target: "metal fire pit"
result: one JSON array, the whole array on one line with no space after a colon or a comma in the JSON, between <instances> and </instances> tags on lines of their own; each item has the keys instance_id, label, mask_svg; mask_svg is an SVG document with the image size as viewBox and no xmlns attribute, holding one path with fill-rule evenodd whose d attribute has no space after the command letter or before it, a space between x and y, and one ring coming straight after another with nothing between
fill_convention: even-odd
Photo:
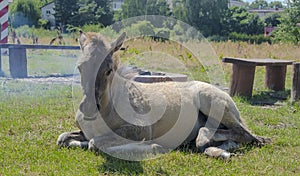
<instances>
[{"instance_id":1,"label":"metal fire pit","mask_svg":"<svg viewBox=\"0 0 300 176\"><path fill-rule=\"evenodd\" d=\"M186 82L187 80L187 75L179 74L170 73L158 72L151 72L147 71L134 77L133 80L139 82L147 83L164 82L170 81L181 82Z\"/></svg>"}]
</instances>

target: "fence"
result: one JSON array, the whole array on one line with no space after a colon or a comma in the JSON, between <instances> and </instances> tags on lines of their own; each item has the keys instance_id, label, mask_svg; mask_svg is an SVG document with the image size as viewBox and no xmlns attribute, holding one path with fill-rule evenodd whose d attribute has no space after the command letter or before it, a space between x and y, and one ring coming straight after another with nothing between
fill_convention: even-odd
<instances>
[{"instance_id":1,"label":"fence","mask_svg":"<svg viewBox=\"0 0 300 176\"><path fill-rule=\"evenodd\" d=\"M2 47L3 48L8 48L9 54L9 67L10 73L12 78L24 78L28 77L27 66L27 58L26 49L42 49L61 50L78 50L81 48L78 46L63 46L43 45L27 45L9 44L0 44L0 51ZM1 54L0 57L0 71L2 70L1 59Z\"/></svg>"}]
</instances>

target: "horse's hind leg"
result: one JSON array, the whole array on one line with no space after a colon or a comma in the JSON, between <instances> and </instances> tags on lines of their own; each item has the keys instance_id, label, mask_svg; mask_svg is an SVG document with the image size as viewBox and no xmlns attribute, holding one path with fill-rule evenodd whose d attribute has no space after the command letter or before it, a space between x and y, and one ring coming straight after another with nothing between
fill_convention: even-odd
<instances>
[{"instance_id":1,"label":"horse's hind leg","mask_svg":"<svg viewBox=\"0 0 300 176\"><path fill-rule=\"evenodd\" d=\"M59 136L57 141L57 145L61 147L74 147L87 148L88 146L89 141L86 139L82 131L76 131L74 132L67 132L63 133Z\"/></svg>"}]
</instances>

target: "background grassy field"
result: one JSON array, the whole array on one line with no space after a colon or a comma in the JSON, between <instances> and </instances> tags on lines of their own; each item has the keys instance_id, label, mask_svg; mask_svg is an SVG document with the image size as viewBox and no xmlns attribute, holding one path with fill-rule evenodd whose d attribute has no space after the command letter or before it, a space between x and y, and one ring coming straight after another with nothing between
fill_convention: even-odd
<instances>
[{"instance_id":1,"label":"background grassy field","mask_svg":"<svg viewBox=\"0 0 300 176\"><path fill-rule=\"evenodd\" d=\"M248 127L256 134L272 138L273 142L269 145L260 148L244 147L235 152L236 156L227 161L207 157L190 149L177 150L156 159L139 162L131 162L116 159L103 154L97 155L92 152L79 149L61 149L56 146L56 140L59 134L63 132L77 130L74 117L76 107L81 95L79 85L36 84L25 82L21 80L13 80L0 77L0 175L110 175L300 175L300 141L299 137L300 117L300 108L297 103L293 105L289 103L289 91L291 87L291 67L288 71L286 86L287 90L282 92L273 92L265 89L263 85L264 77L264 68L257 68L254 89L254 96L250 100L239 97L233 97ZM129 41L124 45L129 47L127 51L117 53L120 58L125 62L148 68L150 66L144 64L137 59L140 54L150 50L166 52L175 57L183 60L195 80L207 81L205 69L185 50L172 43L159 43L148 41ZM28 68L30 76L50 76L56 73L64 74L73 74L77 58L81 56L79 51L61 51L29 50L28 55ZM225 43L212 43L212 47L216 52L217 57L228 56L254 58L271 58L299 60L300 52L298 47L290 45L250 45L246 43L239 43L227 42ZM225 63L223 67L227 81L230 79L231 65ZM8 74L7 56L2 58L4 72ZM158 69L159 62L149 68ZM164 69L174 71L171 65Z\"/></svg>"}]
</instances>

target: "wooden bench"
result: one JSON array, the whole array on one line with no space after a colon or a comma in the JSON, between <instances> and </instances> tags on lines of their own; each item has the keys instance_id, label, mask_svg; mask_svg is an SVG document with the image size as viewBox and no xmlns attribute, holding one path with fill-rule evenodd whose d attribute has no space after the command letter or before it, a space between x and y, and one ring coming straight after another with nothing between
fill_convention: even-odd
<instances>
[{"instance_id":1,"label":"wooden bench","mask_svg":"<svg viewBox=\"0 0 300 176\"><path fill-rule=\"evenodd\" d=\"M78 46L63 46L43 45L27 45L9 44L0 44L0 51L2 47L3 48L8 48L9 52L9 66L11 77L16 78L24 78L28 77L27 66L27 60L26 49L45 49L64 50L78 50L81 48ZM1 63L1 53L0 56L0 71L2 70Z\"/></svg>"},{"instance_id":2,"label":"wooden bench","mask_svg":"<svg viewBox=\"0 0 300 176\"><path fill-rule=\"evenodd\" d=\"M287 65L292 65L293 61L288 60L266 59L254 59L232 58L223 58L223 62L227 63L231 63L233 64L232 68L232 72L230 84L230 95L232 96L236 95L241 96L251 97L252 95L253 86L255 74L255 70L256 66L266 66L265 81L265 86L272 90L278 91L285 90L285 85L286 73Z\"/></svg>"}]
</instances>

